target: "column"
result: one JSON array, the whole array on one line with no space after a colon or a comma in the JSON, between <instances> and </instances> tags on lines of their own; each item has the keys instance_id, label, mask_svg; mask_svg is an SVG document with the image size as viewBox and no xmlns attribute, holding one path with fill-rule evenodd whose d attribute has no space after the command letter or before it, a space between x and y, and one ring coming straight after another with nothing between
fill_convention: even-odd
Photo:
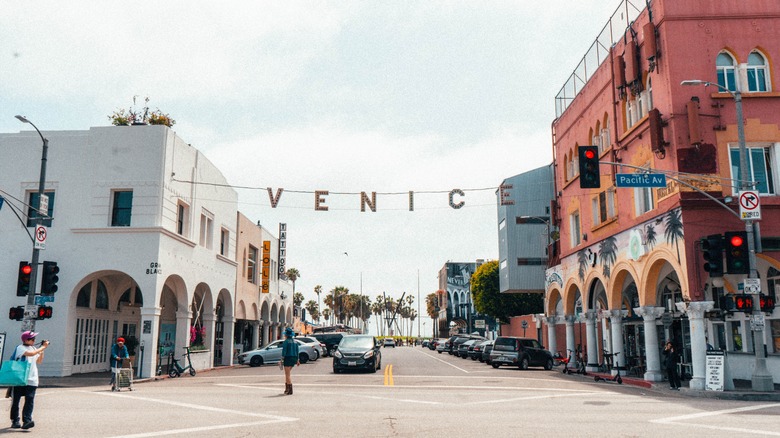
<instances>
[{"instance_id":1,"label":"column","mask_svg":"<svg viewBox=\"0 0 780 438\"><path fill-rule=\"evenodd\" d=\"M659 382L663 380L663 375L661 369L659 346L656 321L664 314L665 310L663 307L644 306L644 307L633 308L635 312L643 317L643 321L646 359L645 357L646 370L644 376L645 381Z\"/></svg>"},{"instance_id":2,"label":"column","mask_svg":"<svg viewBox=\"0 0 780 438\"><path fill-rule=\"evenodd\" d=\"M576 315L566 315L564 321L565 319L566 333L566 346L567 350L564 357L569 357L571 361L569 364L569 368L576 368L576 355L575 353L576 349L575 340L574 325L576 321Z\"/></svg>"},{"instance_id":3,"label":"column","mask_svg":"<svg viewBox=\"0 0 780 438\"><path fill-rule=\"evenodd\" d=\"M623 338L623 325L622 320L624 316L627 316L627 310L613 310L609 312L610 323L611 329L610 328L612 343L612 352L613 366L612 375L616 375L618 370L625 371L626 355Z\"/></svg>"},{"instance_id":4,"label":"column","mask_svg":"<svg viewBox=\"0 0 780 438\"><path fill-rule=\"evenodd\" d=\"M213 368L215 355L215 331L216 321L214 313L204 313L202 320L203 325L206 329L206 334L204 338L204 347L209 351L208 365L206 369Z\"/></svg>"},{"instance_id":5,"label":"column","mask_svg":"<svg viewBox=\"0 0 780 438\"><path fill-rule=\"evenodd\" d=\"M222 317L223 329L222 354L222 361L221 365L225 366L229 366L233 365L234 352L235 346L235 324L236 320L232 315L228 316L226 315Z\"/></svg>"},{"instance_id":6,"label":"column","mask_svg":"<svg viewBox=\"0 0 780 438\"><path fill-rule=\"evenodd\" d=\"M679 303L675 303L678 309L685 312L688 316L691 336L691 342L692 378L689 384L691 389L704 390L705 386L706 358L706 340L704 322L704 312L711 311L714 307L714 302L710 301L699 301L701 302Z\"/></svg>"},{"instance_id":7,"label":"column","mask_svg":"<svg viewBox=\"0 0 780 438\"><path fill-rule=\"evenodd\" d=\"M155 375L157 361L159 352L157 347L159 340L159 332L161 308L157 307L148 308L143 306L140 310L141 316L141 320L140 345L144 345L143 357L137 357L138 377L149 377ZM145 330L148 326L149 331Z\"/></svg>"},{"instance_id":8,"label":"column","mask_svg":"<svg viewBox=\"0 0 780 438\"><path fill-rule=\"evenodd\" d=\"M557 316L554 315L544 318L547 325L548 342L547 349L554 354L557 350L556 330Z\"/></svg>"},{"instance_id":9,"label":"column","mask_svg":"<svg viewBox=\"0 0 780 438\"><path fill-rule=\"evenodd\" d=\"M593 310L590 310L584 313L586 325L587 362L587 371L592 372L598 371L598 362L599 358L598 351L598 344L596 328L597 312Z\"/></svg>"},{"instance_id":10,"label":"column","mask_svg":"<svg viewBox=\"0 0 780 438\"><path fill-rule=\"evenodd\" d=\"M252 327L252 335L249 341L248 349L255 349L259 348L262 344L262 339L263 321L251 321L250 323Z\"/></svg>"},{"instance_id":11,"label":"column","mask_svg":"<svg viewBox=\"0 0 780 438\"><path fill-rule=\"evenodd\" d=\"M182 357L184 353L184 347L190 346L190 324L192 317L192 312L189 310L178 310L176 313L176 336L174 352L174 357Z\"/></svg>"},{"instance_id":12,"label":"column","mask_svg":"<svg viewBox=\"0 0 780 438\"><path fill-rule=\"evenodd\" d=\"M270 329L271 323L268 321L263 321L262 326L262 343L261 347L266 345L270 343Z\"/></svg>"}]
</instances>

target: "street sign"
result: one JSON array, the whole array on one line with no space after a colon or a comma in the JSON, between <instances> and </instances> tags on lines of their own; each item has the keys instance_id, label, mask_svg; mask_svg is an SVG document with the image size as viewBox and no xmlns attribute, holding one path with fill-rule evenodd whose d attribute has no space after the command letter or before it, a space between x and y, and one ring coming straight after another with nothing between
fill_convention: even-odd
<instances>
[{"instance_id":1,"label":"street sign","mask_svg":"<svg viewBox=\"0 0 780 438\"><path fill-rule=\"evenodd\" d=\"M485 320L475 320L474 323L474 327L477 328L485 328Z\"/></svg>"},{"instance_id":2,"label":"street sign","mask_svg":"<svg viewBox=\"0 0 780 438\"><path fill-rule=\"evenodd\" d=\"M751 315L750 323L752 331L764 331L765 327L765 318L763 312L758 314Z\"/></svg>"},{"instance_id":3,"label":"street sign","mask_svg":"<svg viewBox=\"0 0 780 438\"><path fill-rule=\"evenodd\" d=\"M37 318L38 306L39 305L33 305L27 304L25 307L24 314L24 318L27 319L33 319Z\"/></svg>"},{"instance_id":4,"label":"street sign","mask_svg":"<svg viewBox=\"0 0 780 438\"><path fill-rule=\"evenodd\" d=\"M743 191L739 193L740 214L741 220L760 220L761 218L760 198L757 191Z\"/></svg>"},{"instance_id":5,"label":"street sign","mask_svg":"<svg viewBox=\"0 0 780 438\"><path fill-rule=\"evenodd\" d=\"M39 224L35 226L34 245L34 249L45 250L46 247L47 229L45 226Z\"/></svg>"},{"instance_id":6,"label":"street sign","mask_svg":"<svg viewBox=\"0 0 780 438\"><path fill-rule=\"evenodd\" d=\"M662 324L666 327L672 326L671 325L673 321L673 317L671 313L664 313L661 318L662 322Z\"/></svg>"},{"instance_id":7,"label":"street sign","mask_svg":"<svg viewBox=\"0 0 780 438\"><path fill-rule=\"evenodd\" d=\"M754 278L746 278L744 281L744 293L751 294L760 294L760 279Z\"/></svg>"},{"instance_id":8,"label":"street sign","mask_svg":"<svg viewBox=\"0 0 780 438\"><path fill-rule=\"evenodd\" d=\"M662 187L666 187L666 174L636 173L631 174L616 174L616 187L633 188Z\"/></svg>"},{"instance_id":9,"label":"street sign","mask_svg":"<svg viewBox=\"0 0 780 438\"><path fill-rule=\"evenodd\" d=\"M528 326L528 322L525 320L524 319L521 323L521 327L524 329L526 329Z\"/></svg>"},{"instance_id":10,"label":"street sign","mask_svg":"<svg viewBox=\"0 0 780 438\"><path fill-rule=\"evenodd\" d=\"M56 301L54 299L54 295L37 295L39 296L35 296L35 304L38 305L46 305L46 303L52 302Z\"/></svg>"},{"instance_id":11,"label":"street sign","mask_svg":"<svg viewBox=\"0 0 780 438\"><path fill-rule=\"evenodd\" d=\"M48 195L43 194L40 196L38 212L40 216L48 216L49 199Z\"/></svg>"}]
</instances>

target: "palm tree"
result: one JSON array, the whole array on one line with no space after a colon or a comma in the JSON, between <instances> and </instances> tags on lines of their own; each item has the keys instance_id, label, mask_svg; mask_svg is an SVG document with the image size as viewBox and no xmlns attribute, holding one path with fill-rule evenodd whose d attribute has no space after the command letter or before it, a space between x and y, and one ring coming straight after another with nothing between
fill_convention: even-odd
<instances>
[{"instance_id":1,"label":"palm tree","mask_svg":"<svg viewBox=\"0 0 780 438\"><path fill-rule=\"evenodd\" d=\"M286 272L285 274L290 281L292 281L293 285L293 293L295 293L295 284L300 275L299 271L295 268L289 268Z\"/></svg>"},{"instance_id":2,"label":"palm tree","mask_svg":"<svg viewBox=\"0 0 780 438\"><path fill-rule=\"evenodd\" d=\"M666 217L666 228L664 233L667 243L675 245L677 253L677 261L680 262L680 257L678 239L683 239L684 236L682 223L679 209L676 209L669 211Z\"/></svg>"},{"instance_id":3,"label":"palm tree","mask_svg":"<svg viewBox=\"0 0 780 438\"><path fill-rule=\"evenodd\" d=\"M375 319L377 327L377 333L379 336L383 336L384 330L384 324L380 324L382 313L383 308L381 302L377 301L370 305L371 313L377 317Z\"/></svg>"},{"instance_id":4,"label":"palm tree","mask_svg":"<svg viewBox=\"0 0 780 438\"><path fill-rule=\"evenodd\" d=\"M293 302L296 307L300 307L303 302L305 298L302 293L298 292L294 292L293 297Z\"/></svg>"},{"instance_id":5,"label":"palm tree","mask_svg":"<svg viewBox=\"0 0 780 438\"><path fill-rule=\"evenodd\" d=\"M321 285L317 285L316 287L315 285L314 291L318 298L317 305L319 311L320 308L320 295L322 292L322 287Z\"/></svg>"},{"instance_id":6,"label":"palm tree","mask_svg":"<svg viewBox=\"0 0 780 438\"><path fill-rule=\"evenodd\" d=\"M309 300L304 307L308 311L312 318L312 320L316 320L319 321L319 314L318 303L313 300Z\"/></svg>"},{"instance_id":7,"label":"palm tree","mask_svg":"<svg viewBox=\"0 0 780 438\"><path fill-rule=\"evenodd\" d=\"M431 319L435 319L438 313L435 311L436 295L435 293L431 293L426 296L425 300L426 304L426 313Z\"/></svg>"}]
</instances>

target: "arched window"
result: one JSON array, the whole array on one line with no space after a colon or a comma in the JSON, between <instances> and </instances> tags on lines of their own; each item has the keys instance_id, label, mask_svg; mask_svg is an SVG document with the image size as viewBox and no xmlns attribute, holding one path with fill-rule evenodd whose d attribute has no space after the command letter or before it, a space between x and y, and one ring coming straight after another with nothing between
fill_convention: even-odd
<instances>
[{"instance_id":1,"label":"arched window","mask_svg":"<svg viewBox=\"0 0 780 438\"><path fill-rule=\"evenodd\" d=\"M748 91L753 92L763 92L769 90L768 81L768 72L766 59L762 54L757 51L753 51L748 55L747 72Z\"/></svg>"},{"instance_id":2,"label":"arched window","mask_svg":"<svg viewBox=\"0 0 780 438\"><path fill-rule=\"evenodd\" d=\"M648 75L646 83L646 87L643 93L645 94L645 101L646 107L644 112L645 116L653 107L652 86L652 78Z\"/></svg>"},{"instance_id":3,"label":"arched window","mask_svg":"<svg viewBox=\"0 0 780 438\"><path fill-rule=\"evenodd\" d=\"M729 53L722 52L716 57L717 79L719 85L731 91L736 91L736 86L735 67L736 63L734 59Z\"/></svg>"},{"instance_id":4,"label":"arched window","mask_svg":"<svg viewBox=\"0 0 780 438\"><path fill-rule=\"evenodd\" d=\"M88 283L82 287L78 292L76 306L79 307L90 308L91 288L91 283Z\"/></svg>"},{"instance_id":5,"label":"arched window","mask_svg":"<svg viewBox=\"0 0 780 438\"><path fill-rule=\"evenodd\" d=\"M109 309L109 302L107 289L105 285L102 281L98 280L97 285L96 303L95 306L96 309Z\"/></svg>"}]
</instances>

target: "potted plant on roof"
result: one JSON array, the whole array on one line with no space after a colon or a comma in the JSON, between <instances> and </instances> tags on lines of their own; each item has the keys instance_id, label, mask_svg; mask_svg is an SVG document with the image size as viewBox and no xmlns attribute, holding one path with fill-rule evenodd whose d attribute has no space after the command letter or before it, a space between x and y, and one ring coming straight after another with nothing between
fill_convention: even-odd
<instances>
[{"instance_id":1,"label":"potted plant on roof","mask_svg":"<svg viewBox=\"0 0 780 438\"><path fill-rule=\"evenodd\" d=\"M171 127L177 122L168 114L162 112L159 108L150 112L148 104L150 98L146 97L144 101L144 107L140 110L135 110L136 100L137 96L133 96L133 105L129 109L119 108L107 117L114 126L143 125L163 125Z\"/></svg>"}]
</instances>

